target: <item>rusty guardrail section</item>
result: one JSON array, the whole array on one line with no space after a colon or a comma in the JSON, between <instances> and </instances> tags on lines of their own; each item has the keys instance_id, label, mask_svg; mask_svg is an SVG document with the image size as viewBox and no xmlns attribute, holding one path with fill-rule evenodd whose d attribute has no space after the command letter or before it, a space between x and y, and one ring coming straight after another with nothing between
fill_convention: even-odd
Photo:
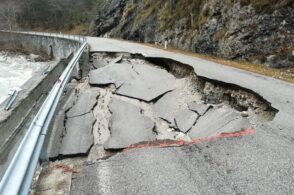
<instances>
[{"instance_id":1,"label":"rusty guardrail section","mask_svg":"<svg viewBox=\"0 0 294 195\"><path fill-rule=\"evenodd\" d=\"M7 195L5 194L16 195L18 194L25 195L29 193L30 188L35 171L41 152L48 128L65 87L71 76L72 71L74 69L87 46L86 38L80 37L70 36L66 37L60 34L45 33L25 32L18 32L21 33L32 34L36 35L45 36L53 36L71 39L81 42L82 44L78 51L75 54L61 75L54 85L52 89L44 102L30 125L28 130L23 139L7 169L0 183L0 194Z\"/></svg>"}]
</instances>

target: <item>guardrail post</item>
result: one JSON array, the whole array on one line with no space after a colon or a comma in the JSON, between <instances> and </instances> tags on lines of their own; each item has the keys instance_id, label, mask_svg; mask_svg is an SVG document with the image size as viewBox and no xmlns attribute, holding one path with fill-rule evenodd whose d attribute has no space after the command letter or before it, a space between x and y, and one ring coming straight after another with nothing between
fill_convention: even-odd
<instances>
[{"instance_id":1,"label":"guardrail post","mask_svg":"<svg viewBox=\"0 0 294 195\"><path fill-rule=\"evenodd\" d=\"M43 144L41 151L40 156L39 158L41 163L45 163L49 162L49 159L47 151L45 147L44 146Z\"/></svg>"}]
</instances>

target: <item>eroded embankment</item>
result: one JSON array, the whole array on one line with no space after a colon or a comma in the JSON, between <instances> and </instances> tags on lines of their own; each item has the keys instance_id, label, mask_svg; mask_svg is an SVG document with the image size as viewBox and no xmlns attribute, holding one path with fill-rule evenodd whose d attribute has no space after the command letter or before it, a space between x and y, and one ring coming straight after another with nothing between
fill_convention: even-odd
<instances>
[{"instance_id":1,"label":"eroded embankment","mask_svg":"<svg viewBox=\"0 0 294 195\"><path fill-rule=\"evenodd\" d=\"M93 53L91 61L91 70L89 76L75 83L68 100L60 111L59 125L53 127L55 132L64 132L55 135L59 145L54 144L51 159L79 156L87 156L95 158L92 154L90 148L97 153L104 153L104 150L119 150L143 141L168 140L179 140L190 141L196 138L204 138L225 133L232 133L251 128L261 123L272 120L277 112L266 100L254 92L236 85L208 79L203 77L198 77L191 66L179 63L168 59L152 58L145 58L139 55L133 55L121 53ZM84 133L83 138L90 141L83 143L73 141L73 136L81 135L80 130ZM72 149L75 143L79 143L76 150ZM71 148L70 152L64 148Z\"/></svg>"},{"instance_id":2,"label":"eroded embankment","mask_svg":"<svg viewBox=\"0 0 294 195\"><path fill-rule=\"evenodd\" d=\"M273 119L277 111L268 102L255 92L234 85L197 76L192 67L168 59L154 58L145 58L140 55L132 55L124 53L92 53L89 66L90 71L88 76L78 81L72 80L60 105L54 121L51 126L51 136L48 142L48 154L52 161L47 169L43 170L35 188L36 192L44 190L51 193L62 190L66 192L70 191L70 186L72 175L79 172L82 167L100 160L104 160L118 152L147 147L176 147L203 142L213 141L224 138L245 136L254 133L257 125ZM52 187L52 178L60 177L65 176L60 181L56 181ZM65 186L57 185L64 182Z\"/></svg>"},{"instance_id":3,"label":"eroded embankment","mask_svg":"<svg viewBox=\"0 0 294 195\"><path fill-rule=\"evenodd\" d=\"M256 118L256 122L271 121L274 117L278 111L276 108L272 107L271 103L269 102L257 93L249 89L231 83L227 83L217 80L210 79L205 77L198 76L190 65L180 63L173 60L160 58L153 58L147 57L146 60L158 65L164 68L171 73L177 77L181 78L183 77L192 76L194 84L197 85L199 90L202 95L202 99L205 103L218 104L224 103L229 105L233 108L241 112L244 111L248 111L252 113ZM138 56L140 57L144 59L144 57Z\"/></svg>"}]
</instances>

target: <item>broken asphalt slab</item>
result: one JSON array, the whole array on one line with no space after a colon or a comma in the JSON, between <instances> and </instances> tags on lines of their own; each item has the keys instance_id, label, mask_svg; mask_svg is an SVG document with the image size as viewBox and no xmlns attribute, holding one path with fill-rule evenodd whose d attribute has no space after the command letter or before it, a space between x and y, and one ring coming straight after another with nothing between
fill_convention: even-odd
<instances>
[{"instance_id":1,"label":"broken asphalt slab","mask_svg":"<svg viewBox=\"0 0 294 195\"><path fill-rule=\"evenodd\" d=\"M221 134L222 133L228 133L237 132L246 129L250 128L252 126L247 118L242 117L240 113L237 112L232 109L226 108L218 108L216 109L212 109L208 111L205 115L199 118L195 126L194 125L188 134L192 139L199 138L204 138Z\"/></svg>"},{"instance_id":2,"label":"broken asphalt slab","mask_svg":"<svg viewBox=\"0 0 294 195\"><path fill-rule=\"evenodd\" d=\"M70 110L67 113L67 117L70 118L79 116L90 112L94 107L97 103L97 99L99 95L99 91L97 89L93 88L88 88L90 89L87 89L80 94L77 100Z\"/></svg>"},{"instance_id":3,"label":"broken asphalt slab","mask_svg":"<svg viewBox=\"0 0 294 195\"><path fill-rule=\"evenodd\" d=\"M134 79L136 75L132 68L132 65L123 63L121 64L111 64L107 66L94 70L90 71L89 76L89 83L92 85L103 85L114 84L117 88L119 87L128 80Z\"/></svg>"},{"instance_id":4,"label":"broken asphalt slab","mask_svg":"<svg viewBox=\"0 0 294 195\"><path fill-rule=\"evenodd\" d=\"M175 122L178 129L180 131L184 133L188 132L192 127L195 123L198 117L198 114L190 110L186 109L182 110L180 110L180 111L176 113L175 118Z\"/></svg>"},{"instance_id":5,"label":"broken asphalt slab","mask_svg":"<svg viewBox=\"0 0 294 195\"><path fill-rule=\"evenodd\" d=\"M211 105L203 104L199 104L195 102L192 102L188 103L188 105L189 109L196 112L201 116L202 116L211 108L213 107Z\"/></svg>"},{"instance_id":6,"label":"broken asphalt slab","mask_svg":"<svg viewBox=\"0 0 294 195\"><path fill-rule=\"evenodd\" d=\"M174 122L175 116L178 111L180 108L180 99L177 91L171 91L173 92L169 92L164 95L156 102L152 105L152 108L155 113L158 117L163 119L168 122L173 126L175 125Z\"/></svg>"},{"instance_id":7,"label":"broken asphalt slab","mask_svg":"<svg viewBox=\"0 0 294 195\"><path fill-rule=\"evenodd\" d=\"M174 76L169 73L165 70L147 65L134 65L133 70L137 73L136 77L125 82L116 92L118 94L137 99L143 100L149 102L158 97L166 93L175 89L175 84L176 80Z\"/></svg>"},{"instance_id":8,"label":"broken asphalt slab","mask_svg":"<svg viewBox=\"0 0 294 195\"><path fill-rule=\"evenodd\" d=\"M110 111L112 114L110 120L110 129L111 135L109 139L104 143L104 149L122 149L127 147L132 144L138 143L144 141L151 141L155 140L156 136L153 131L154 127L154 122L149 118L143 115L140 108L136 106L121 100L115 98L111 100L109 107Z\"/></svg>"},{"instance_id":9,"label":"broken asphalt slab","mask_svg":"<svg viewBox=\"0 0 294 195\"><path fill-rule=\"evenodd\" d=\"M50 126L51 130L48 135L50 136L48 143L47 150L49 159L50 158L54 158L58 157L62 141L63 133L64 135L65 129L64 122L66 117L65 114L73 105L76 101L77 97L75 93L75 86L70 86L67 90L65 95L58 106L58 110L54 117L53 121Z\"/></svg>"},{"instance_id":10,"label":"broken asphalt slab","mask_svg":"<svg viewBox=\"0 0 294 195\"><path fill-rule=\"evenodd\" d=\"M68 155L87 154L89 150L93 144L93 135L92 133L93 125L96 120L94 116L92 111L97 103L97 99L99 95L98 89L93 88L89 88L83 91L82 91L76 102L72 102L73 104L66 114L65 129L65 134L63 137L61 145L59 154L66 156Z\"/></svg>"},{"instance_id":11,"label":"broken asphalt slab","mask_svg":"<svg viewBox=\"0 0 294 195\"><path fill-rule=\"evenodd\" d=\"M67 119L66 124L66 130L65 135L62 140L62 143L61 148L59 153L62 155L66 156L77 155L84 155L88 154L89 151L94 142L93 138L93 134L92 131L95 120L94 116L92 112L91 112L84 115L77 117Z\"/></svg>"},{"instance_id":12,"label":"broken asphalt slab","mask_svg":"<svg viewBox=\"0 0 294 195\"><path fill-rule=\"evenodd\" d=\"M158 97L166 93L175 89L175 84L176 80L174 76L168 73L166 70L145 65L134 65L122 63L123 64L111 64L105 67L90 71L89 80L90 85L103 85L114 84L118 88L116 92L117 94L149 102Z\"/></svg>"}]
</instances>

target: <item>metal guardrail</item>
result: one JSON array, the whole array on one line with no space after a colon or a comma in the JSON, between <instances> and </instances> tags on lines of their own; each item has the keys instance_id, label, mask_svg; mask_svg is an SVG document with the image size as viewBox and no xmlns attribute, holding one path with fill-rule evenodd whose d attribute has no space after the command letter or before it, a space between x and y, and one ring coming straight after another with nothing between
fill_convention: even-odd
<instances>
[{"instance_id":1,"label":"metal guardrail","mask_svg":"<svg viewBox=\"0 0 294 195\"><path fill-rule=\"evenodd\" d=\"M73 57L53 87L31 124L15 154L0 183L0 195L28 195L35 171L41 152L43 145L48 129L49 125L51 121L61 96L74 68L78 62L82 54L87 46L85 39L80 39L72 37L73 40L81 41L82 45ZM44 36L52 36L47 33L41 33L23 32L21 33L34 34ZM61 37L61 35L57 37Z\"/></svg>"}]
</instances>

